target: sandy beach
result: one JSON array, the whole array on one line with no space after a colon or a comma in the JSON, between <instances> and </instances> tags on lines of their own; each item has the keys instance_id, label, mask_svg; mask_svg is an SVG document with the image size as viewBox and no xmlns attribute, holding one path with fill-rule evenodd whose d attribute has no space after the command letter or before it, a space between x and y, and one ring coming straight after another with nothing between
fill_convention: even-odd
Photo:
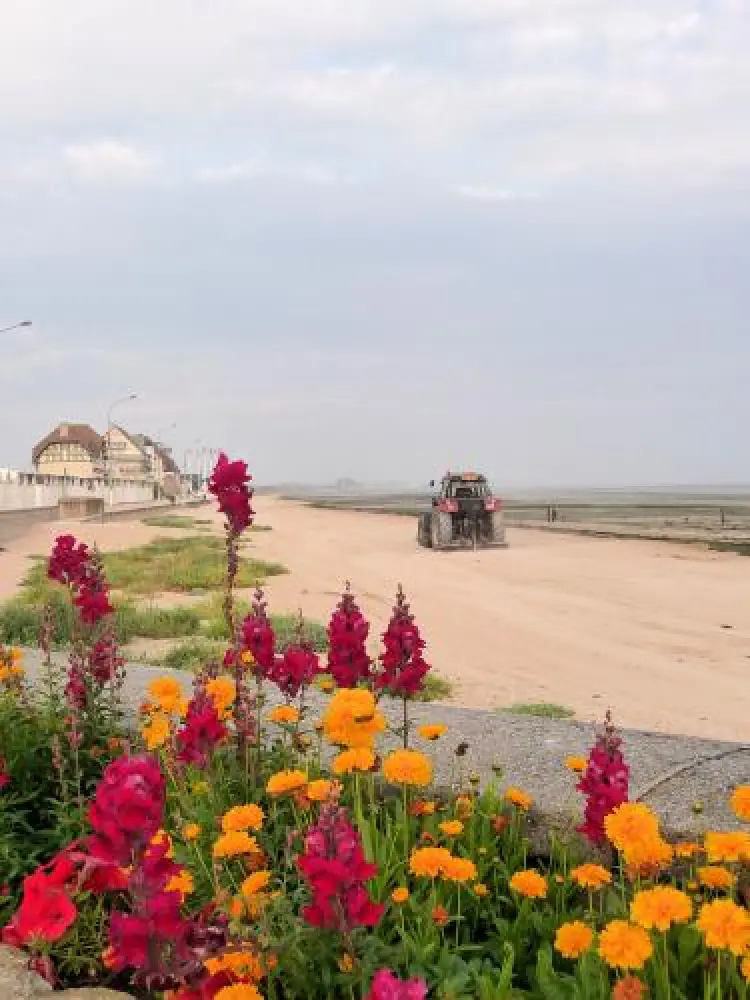
<instances>
[{"instance_id":1,"label":"sandy beach","mask_svg":"<svg viewBox=\"0 0 750 1000\"><path fill-rule=\"evenodd\" d=\"M403 585L428 644L428 660L455 685L455 702L470 707L493 708L523 701L545 701L567 706L582 720L597 720L609 706L622 726L724 739L747 740L750 729L750 560L678 544L586 538L529 530L509 531L509 550L436 553L416 547L414 521L403 517L316 509L261 495L255 501L258 523L271 525L273 531L253 533L251 544L259 557L284 563L290 574L269 580L267 592L271 610L283 612L299 609L308 617L326 622L346 579L350 582L376 633L386 624L398 582ZM45 553L60 530L69 530L104 549L129 547L169 531L134 522L36 525L0 553L0 597L11 596L24 575L30 554ZM207 507L198 516L213 516Z\"/></svg>"}]
</instances>

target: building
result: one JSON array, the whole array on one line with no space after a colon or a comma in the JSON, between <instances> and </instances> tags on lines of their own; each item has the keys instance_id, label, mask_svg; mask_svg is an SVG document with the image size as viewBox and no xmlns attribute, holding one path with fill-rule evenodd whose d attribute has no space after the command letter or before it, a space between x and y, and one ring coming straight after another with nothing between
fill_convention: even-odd
<instances>
[{"instance_id":1,"label":"building","mask_svg":"<svg viewBox=\"0 0 750 1000\"><path fill-rule=\"evenodd\" d=\"M61 423L35 446L32 452L34 470L40 474L91 479L101 476L103 472L104 439L89 425L74 423Z\"/></svg>"},{"instance_id":2,"label":"building","mask_svg":"<svg viewBox=\"0 0 750 1000\"><path fill-rule=\"evenodd\" d=\"M169 450L157 441L144 434L135 435L135 439L148 456L150 462L151 478L158 485L163 496L169 497L178 495L181 491L182 478L180 470Z\"/></svg>"},{"instance_id":3,"label":"building","mask_svg":"<svg viewBox=\"0 0 750 1000\"><path fill-rule=\"evenodd\" d=\"M139 441L139 436L131 435L121 427L115 425L105 432L104 439L107 473L112 479L133 480L146 480L151 478L151 459L144 447Z\"/></svg>"}]
</instances>

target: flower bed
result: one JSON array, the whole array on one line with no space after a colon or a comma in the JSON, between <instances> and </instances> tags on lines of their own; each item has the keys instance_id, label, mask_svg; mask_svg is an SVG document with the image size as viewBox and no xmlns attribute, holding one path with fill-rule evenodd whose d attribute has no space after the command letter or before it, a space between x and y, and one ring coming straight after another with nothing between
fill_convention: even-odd
<instances>
[{"instance_id":1,"label":"flower bed","mask_svg":"<svg viewBox=\"0 0 750 1000\"><path fill-rule=\"evenodd\" d=\"M247 616L239 616L234 596L240 538L253 521L246 465L219 457L210 486L226 519L226 582L223 605L230 640L222 666L199 671L189 700L169 676L153 681L141 713L139 740L123 739L118 696L123 667L111 626L109 588L98 555L68 536L58 540L48 565L48 576L67 590L77 614L62 704L56 704L53 681L43 701L25 687L17 653L0 652L0 683L6 719L50 735L49 765L30 759L15 742L0 750L0 817L19 813L31 763L47 771L49 842L28 869L10 871L3 942L27 950L31 967L58 985L98 982L141 996L189 1000L318 1000L388 1000L530 998L547 1000L746 999L750 977L750 832L710 832L702 843L668 843L652 810L629 800L629 769L609 715L589 756L565 761L583 799L578 843L550 843L543 857L533 855L525 832L533 800L521 788L479 787L471 777L445 794L435 792L431 757L414 746L446 738L440 722L413 729L409 708L430 676L423 638L400 588L377 660L367 653L369 625L348 585L330 620L325 661L307 640L303 625L282 653L260 589ZM380 751L389 724L380 703L385 694L401 700L397 750ZM735 814L750 823L750 786L740 786L731 795ZM307 694L313 683L329 695L319 719L310 715ZM283 693L283 705L267 704L271 686ZM0 825L0 842L18 835Z\"/></svg>"}]
</instances>

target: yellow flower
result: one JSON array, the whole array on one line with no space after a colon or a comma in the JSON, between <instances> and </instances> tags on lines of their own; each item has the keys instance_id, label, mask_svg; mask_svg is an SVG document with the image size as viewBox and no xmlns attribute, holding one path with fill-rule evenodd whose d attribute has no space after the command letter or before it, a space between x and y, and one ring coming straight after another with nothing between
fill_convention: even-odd
<instances>
[{"instance_id":1,"label":"yellow flower","mask_svg":"<svg viewBox=\"0 0 750 1000\"><path fill-rule=\"evenodd\" d=\"M736 879L735 875L725 868L717 866L705 866L697 869L697 875L701 885L707 888L717 890L728 890L732 888L735 883Z\"/></svg>"},{"instance_id":2,"label":"yellow flower","mask_svg":"<svg viewBox=\"0 0 750 1000\"><path fill-rule=\"evenodd\" d=\"M533 798L515 786L511 786L506 790L504 798L509 802L519 808L525 811L529 810L533 803Z\"/></svg>"},{"instance_id":3,"label":"yellow flower","mask_svg":"<svg viewBox=\"0 0 750 1000\"><path fill-rule=\"evenodd\" d=\"M307 783L307 775L303 772L299 770L283 770L271 776L267 783L266 789L269 794L275 797L291 793L304 788Z\"/></svg>"},{"instance_id":4,"label":"yellow flower","mask_svg":"<svg viewBox=\"0 0 750 1000\"><path fill-rule=\"evenodd\" d=\"M223 718L228 714L229 708L235 700L236 694L236 685L234 680L227 675L222 675L208 681L205 686L206 693L213 702L219 716Z\"/></svg>"},{"instance_id":5,"label":"yellow flower","mask_svg":"<svg viewBox=\"0 0 750 1000\"><path fill-rule=\"evenodd\" d=\"M262 809L255 804L246 804L230 808L222 817L221 826L223 832L251 830L258 832L262 827L265 815Z\"/></svg>"},{"instance_id":6,"label":"yellow flower","mask_svg":"<svg viewBox=\"0 0 750 1000\"><path fill-rule=\"evenodd\" d=\"M565 758L565 767L569 770L575 773L581 773L587 768L587 760L586 756L572 755Z\"/></svg>"},{"instance_id":7,"label":"yellow flower","mask_svg":"<svg viewBox=\"0 0 750 1000\"><path fill-rule=\"evenodd\" d=\"M750 946L750 912L729 899L718 899L705 904L701 907L696 924L698 928L703 934L707 947L729 951L736 956L742 956Z\"/></svg>"},{"instance_id":8,"label":"yellow flower","mask_svg":"<svg viewBox=\"0 0 750 1000\"><path fill-rule=\"evenodd\" d=\"M675 923L685 923L692 918L692 902L684 892L670 886L658 886L637 892L631 904L631 917L633 921L648 930L655 930L665 932Z\"/></svg>"},{"instance_id":9,"label":"yellow flower","mask_svg":"<svg viewBox=\"0 0 750 1000\"><path fill-rule=\"evenodd\" d=\"M459 857L451 856L444 863L442 872L443 878L448 881L457 882L474 881L477 877L477 870L475 865L471 860Z\"/></svg>"},{"instance_id":10,"label":"yellow flower","mask_svg":"<svg viewBox=\"0 0 750 1000\"><path fill-rule=\"evenodd\" d=\"M731 797L730 802L731 807L737 817L746 822L750 822L750 785L742 785L736 787Z\"/></svg>"},{"instance_id":11,"label":"yellow flower","mask_svg":"<svg viewBox=\"0 0 750 1000\"><path fill-rule=\"evenodd\" d=\"M523 870L514 874L509 881L509 885L512 890L527 898L545 898L547 894L547 881L542 875L533 870Z\"/></svg>"},{"instance_id":12,"label":"yellow flower","mask_svg":"<svg viewBox=\"0 0 750 1000\"><path fill-rule=\"evenodd\" d=\"M602 958L610 967L620 969L640 969L651 956L653 952L653 946L649 935L642 927L631 924L623 920L612 920L601 933L599 941L599 953Z\"/></svg>"},{"instance_id":13,"label":"yellow flower","mask_svg":"<svg viewBox=\"0 0 750 1000\"><path fill-rule=\"evenodd\" d=\"M612 882L612 875L607 869L600 865L591 863L585 863L573 869L570 874L573 881L581 887L590 890L597 890Z\"/></svg>"},{"instance_id":14,"label":"yellow flower","mask_svg":"<svg viewBox=\"0 0 750 1000\"><path fill-rule=\"evenodd\" d=\"M163 676L153 680L148 686L147 691L150 698L162 711L169 714L175 711L183 698L182 688L180 684L174 677Z\"/></svg>"},{"instance_id":15,"label":"yellow flower","mask_svg":"<svg viewBox=\"0 0 750 1000\"><path fill-rule=\"evenodd\" d=\"M340 971L345 974L351 973L354 969L355 963L353 958L350 954L346 953L338 960L338 966Z\"/></svg>"},{"instance_id":16,"label":"yellow flower","mask_svg":"<svg viewBox=\"0 0 750 1000\"><path fill-rule=\"evenodd\" d=\"M245 854L259 854L258 842L245 831L232 831L223 834L218 837L213 846L213 858L233 857Z\"/></svg>"},{"instance_id":17,"label":"yellow flower","mask_svg":"<svg viewBox=\"0 0 750 1000\"><path fill-rule=\"evenodd\" d=\"M446 836L453 837L460 835L464 829L464 824L460 821L455 820L451 821L446 821L439 824L439 828Z\"/></svg>"},{"instance_id":18,"label":"yellow flower","mask_svg":"<svg viewBox=\"0 0 750 1000\"><path fill-rule=\"evenodd\" d=\"M153 751L164 745L170 734L170 725L168 717L160 712L151 717L149 723L144 726L141 730L141 735L149 751Z\"/></svg>"},{"instance_id":19,"label":"yellow flower","mask_svg":"<svg viewBox=\"0 0 750 1000\"><path fill-rule=\"evenodd\" d=\"M254 656L250 650L244 650L240 655L240 662L248 668L252 668L256 662Z\"/></svg>"},{"instance_id":20,"label":"yellow flower","mask_svg":"<svg viewBox=\"0 0 750 1000\"><path fill-rule=\"evenodd\" d=\"M169 892L174 891L179 892L182 898L190 894L194 891L194 883L193 878L190 872L186 870L182 870L179 874L173 875L165 885L165 891Z\"/></svg>"},{"instance_id":21,"label":"yellow flower","mask_svg":"<svg viewBox=\"0 0 750 1000\"><path fill-rule=\"evenodd\" d=\"M271 871L263 870L250 874L243 882L240 888L241 894L247 898L253 897L267 888L271 878Z\"/></svg>"},{"instance_id":22,"label":"yellow flower","mask_svg":"<svg viewBox=\"0 0 750 1000\"><path fill-rule=\"evenodd\" d=\"M269 717L270 721L280 725L288 725L297 723L300 717L300 713L295 707L288 705L281 705L276 707L270 712Z\"/></svg>"},{"instance_id":23,"label":"yellow flower","mask_svg":"<svg viewBox=\"0 0 750 1000\"><path fill-rule=\"evenodd\" d=\"M489 895L489 890L485 883L476 883L474 887L474 892L476 896L481 897L485 897Z\"/></svg>"},{"instance_id":24,"label":"yellow flower","mask_svg":"<svg viewBox=\"0 0 750 1000\"><path fill-rule=\"evenodd\" d=\"M201 828L197 823L189 822L183 828L183 836L185 840L192 841L198 838L201 833Z\"/></svg>"},{"instance_id":25,"label":"yellow flower","mask_svg":"<svg viewBox=\"0 0 750 1000\"><path fill-rule=\"evenodd\" d=\"M557 930L553 947L564 957L573 960L577 960L591 948L594 936L592 930L581 921L576 920L562 925Z\"/></svg>"},{"instance_id":26,"label":"yellow flower","mask_svg":"<svg viewBox=\"0 0 750 1000\"><path fill-rule=\"evenodd\" d=\"M409 870L413 875L435 878L442 874L450 863L452 859L450 852L444 848L424 847L413 850L410 857Z\"/></svg>"},{"instance_id":27,"label":"yellow flower","mask_svg":"<svg viewBox=\"0 0 750 1000\"><path fill-rule=\"evenodd\" d=\"M393 784L420 786L429 785L432 779L433 769L432 761L425 755L417 751L405 749L393 751L385 759L383 765L383 773L387 781Z\"/></svg>"},{"instance_id":28,"label":"yellow flower","mask_svg":"<svg viewBox=\"0 0 750 1000\"><path fill-rule=\"evenodd\" d=\"M720 862L729 863L750 860L750 833L743 831L734 831L730 832L710 832L705 835L705 848L709 862Z\"/></svg>"},{"instance_id":29,"label":"yellow flower","mask_svg":"<svg viewBox=\"0 0 750 1000\"><path fill-rule=\"evenodd\" d=\"M375 764L375 755L371 749L362 747L345 750L335 757L332 763L332 769L335 774L340 775L351 773L354 771L371 771Z\"/></svg>"},{"instance_id":30,"label":"yellow flower","mask_svg":"<svg viewBox=\"0 0 750 1000\"><path fill-rule=\"evenodd\" d=\"M363 688L353 688L338 690L329 703L323 717L323 729L327 738L331 743L349 748L365 747L371 748L376 736L385 730L385 718L378 709L374 696L370 690Z\"/></svg>"},{"instance_id":31,"label":"yellow flower","mask_svg":"<svg viewBox=\"0 0 750 1000\"><path fill-rule=\"evenodd\" d=\"M401 887L393 890L390 897L395 904L404 904L409 898L409 889Z\"/></svg>"},{"instance_id":32,"label":"yellow flower","mask_svg":"<svg viewBox=\"0 0 750 1000\"><path fill-rule=\"evenodd\" d=\"M418 730L419 735L424 739L430 741L434 741L438 739L447 732L447 726L440 724L426 724L419 727Z\"/></svg>"},{"instance_id":33,"label":"yellow flower","mask_svg":"<svg viewBox=\"0 0 750 1000\"><path fill-rule=\"evenodd\" d=\"M214 1000L263 1000L262 996L254 984L245 982L222 987L214 996Z\"/></svg>"},{"instance_id":34,"label":"yellow flower","mask_svg":"<svg viewBox=\"0 0 750 1000\"><path fill-rule=\"evenodd\" d=\"M208 782L204 780L198 780L193 784L192 789L195 794L200 795L207 795L210 791L210 786Z\"/></svg>"},{"instance_id":35,"label":"yellow flower","mask_svg":"<svg viewBox=\"0 0 750 1000\"><path fill-rule=\"evenodd\" d=\"M308 799L315 802L325 802L329 797L332 790L333 784L330 780L324 779L317 779L310 782L307 787L306 792Z\"/></svg>"}]
</instances>

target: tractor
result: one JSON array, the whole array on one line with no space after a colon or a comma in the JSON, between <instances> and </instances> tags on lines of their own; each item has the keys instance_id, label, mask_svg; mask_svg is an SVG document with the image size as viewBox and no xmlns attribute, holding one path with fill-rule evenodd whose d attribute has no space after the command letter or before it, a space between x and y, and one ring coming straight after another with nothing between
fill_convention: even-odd
<instances>
[{"instance_id":1,"label":"tractor","mask_svg":"<svg viewBox=\"0 0 750 1000\"><path fill-rule=\"evenodd\" d=\"M432 499L432 510L419 516L417 540L420 546L440 550L459 548L507 547L501 499L493 495L485 476L469 472L458 474L448 472L441 480L439 489ZM431 480L430 487L435 489L435 482Z\"/></svg>"}]
</instances>

